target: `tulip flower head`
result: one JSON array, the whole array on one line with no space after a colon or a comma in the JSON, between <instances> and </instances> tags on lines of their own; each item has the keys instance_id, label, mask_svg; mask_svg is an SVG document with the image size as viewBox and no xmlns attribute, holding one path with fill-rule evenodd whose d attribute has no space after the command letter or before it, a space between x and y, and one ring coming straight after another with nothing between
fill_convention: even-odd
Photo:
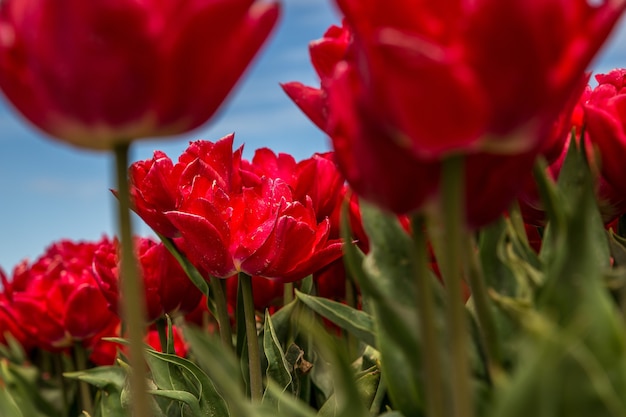
<instances>
[{"instance_id":1,"label":"tulip flower head","mask_svg":"<svg viewBox=\"0 0 626 417\"><path fill-rule=\"evenodd\" d=\"M277 20L279 7L274 3L245 0L145 0L89 1L10 0L2 2L0 9L0 87L16 109L38 128L58 139L78 146L96 149L110 149L116 144L139 138L169 135L185 132L204 123L215 113L267 38Z\"/></svg>"},{"instance_id":2,"label":"tulip flower head","mask_svg":"<svg viewBox=\"0 0 626 417\"><path fill-rule=\"evenodd\" d=\"M232 150L233 135L229 135L216 142L193 141L175 165L159 152L152 160L137 162L130 167L131 193L135 198L135 210L148 224L172 239L194 264L211 277L227 278L239 272L286 281L299 280L341 256L341 241L331 236L330 212L340 200L342 180L338 172L325 156L317 156L297 164L290 155L277 156L268 150L259 150L251 163L241 159L242 149Z\"/></svg>"},{"instance_id":3,"label":"tulip flower head","mask_svg":"<svg viewBox=\"0 0 626 417\"><path fill-rule=\"evenodd\" d=\"M312 121L331 137L339 169L357 194L385 209L401 215L439 205L441 162L453 155L464 155L465 220L469 227L479 227L493 220L505 210L521 190L521 185L530 172L535 158L543 149L557 118L586 77L585 70L626 7L625 1L592 2L577 0L566 4L558 0L538 1L459 0L450 2L402 1L391 7L382 0L336 0L345 18L342 27L331 27L323 38L310 44L311 61L320 78L320 90L295 83L283 84L284 90Z\"/></svg>"}]
</instances>

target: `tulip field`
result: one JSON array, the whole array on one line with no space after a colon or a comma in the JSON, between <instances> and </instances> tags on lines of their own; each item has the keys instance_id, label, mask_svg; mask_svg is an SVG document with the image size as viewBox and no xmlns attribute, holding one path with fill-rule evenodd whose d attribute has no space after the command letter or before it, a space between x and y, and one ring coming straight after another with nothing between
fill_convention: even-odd
<instances>
[{"instance_id":1,"label":"tulip field","mask_svg":"<svg viewBox=\"0 0 626 417\"><path fill-rule=\"evenodd\" d=\"M327 139L331 149L302 159L261 146L247 158L232 133L219 138L192 140L179 155L156 150L149 159L132 160L130 150L141 139L181 135L213 121L281 21L283 5L276 0L5 0L0 3L0 90L17 116L60 146L73 146L113 157L116 234L95 240L61 238L50 243L39 256L0 270L0 417L377 417L626 417L626 68L597 72L593 61L626 12L626 0L462 0L438 1L329 0L341 18L309 44L309 62L320 82L314 85L287 79L277 86ZM130 217L136 215L154 234L141 237Z\"/></svg>"}]
</instances>

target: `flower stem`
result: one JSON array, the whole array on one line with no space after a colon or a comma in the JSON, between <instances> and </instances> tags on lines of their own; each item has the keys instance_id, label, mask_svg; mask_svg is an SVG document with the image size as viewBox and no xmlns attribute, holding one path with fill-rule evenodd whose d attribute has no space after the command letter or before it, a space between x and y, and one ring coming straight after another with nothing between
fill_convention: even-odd
<instances>
[{"instance_id":1,"label":"flower stem","mask_svg":"<svg viewBox=\"0 0 626 417\"><path fill-rule=\"evenodd\" d=\"M167 353L167 343L168 345L167 335L168 331L167 320L165 317L160 317L156 320L155 324L158 334L161 348L161 352Z\"/></svg>"},{"instance_id":2,"label":"flower stem","mask_svg":"<svg viewBox=\"0 0 626 417\"><path fill-rule=\"evenodd\" d=\"M426 392L427 417L441 417L445 416L444 407L444 397L442 372L441 349L435 325L436 320L433 288L428 267L426 236L423 231L424 227L424 218L420 215L415 215L412 219L415 265L415 274L418 297L417 307L419 318L421 337L423 344L423 354L425 371L424 384Z\"/></svg>"},{"instance_id":3,"label":"flower stem","mask_svg":"<svg viewBox=\"0 0 626 417\"><path fill-rule=\"evenodd\" d=\"M450 378L453 404L453 416L460 417L472 417L474 413L470 388L470 372L468 360L468 324L462 290L462 260L464 236L466 232L463 217L465 203L464 198L464 163L461 155L453 155L443 160L442 173L442 189L443 223L446 244L444 248L444 262L440 266L444 275L447 293L448 327L450 334L450 343L452 366L456 373L455 377Z\"/></svg>"},{"instance_id":4,"label":"flower stem","mask_svg":"<svg viewBox=\"0 0 626 417\"><path fill-rule=\"evenodd\" d=\"M288 282L290 283L285 283L283 286L283 305L286 305L293 301L294 297L294 286L292 282Z\"/></svg>"},{"instance_id":5,"label":"flower stem","mask_svg":"<svg viewBox=\"0 0 626 417\"><path fill-rule=\"evenodd\" d=\"M476 315L479 325L486 357L487 361L487 367L490 375L499 368L501 359L501 354L497 336L496 327L493 319L491 302L487 292L487 288L481 266L477 258L472 239L468 234L465 239L466 247L464 253L467 266L468 274Z\"/></svg>"},{"instance_id":6,"label":"flower stem","mask_svg":"<svg viewBox=\"0 0 626 417\"><path fill-rule=\"evenodd\" d=\"M122 250L121 257L121 271L120 276L122 292L121 302L122 306L122 314L128 333L130 344L129 360L132 371L130 377L130 388L132 399L132 416L146 416L150 415L144 364L144 351L143 344L146 322L146 311L144 295L133 248L131 219L130 212L131 203L127 173L129 143L120 143L114 147L119 201L118 225Z\"/></svg>"},{"instance_id":7,"label":"flower stem","mask_svg":"<svg viewBox=\"0 0 626 417\"><path fill-rule=\"evenodd\" d=\"M90 389L88 383L84 381L78 381L82 408L88 415L93 415L93 404ZM83 371L88 369L87 356L85 347L79 342L74 345L74 357L77 371Z\"/></svg>"},{"instance_id":8,"label":"flower stem","mask_svg":"<svg viewBox=\"0 0 626 417\"><path fill-rule=\"evenodd\" d=\"M232 337L232 330L230 322L230 315L229 317L224 285L225 287L226 281L222 279L211 277L209 280L210 291L214 294L214 298L216 311L216 318L218 323L220 336L222 342L228 349L232 350L233 346Z\"/></svg>"},{"instance_id":9,"label":"flower stem","mask_svg":"<svg viewBox=\"0 0 626 417\"><path fill-rule=\"evenodd\" d=\"M250 381L250 393L252 401L260 401L263 393L262 378L258 337L256 324L251 277L242 272L239 275L239 283L241 287L243 297L244 311L247 345L249 365Z\"/></svg>"}]
</instances>

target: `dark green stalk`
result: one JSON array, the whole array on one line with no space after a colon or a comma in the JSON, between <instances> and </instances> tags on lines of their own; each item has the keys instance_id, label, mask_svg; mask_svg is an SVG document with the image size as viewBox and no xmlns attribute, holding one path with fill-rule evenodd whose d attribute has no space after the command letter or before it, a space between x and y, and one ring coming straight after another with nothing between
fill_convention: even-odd
<instances>
[{"instance_id":1,"label":"dark green stalk","mask_svg":"<svg viewBox=\"0 0 626 417\"><path fill-rule=\"evenodd\" d=\"M261 367L258 336L257 331L251 277L242 272L239 275L239 284L242 290L244 309L244 318L245 324L249 364L250 384L250 393L252 401L260 401L263 395L262 372Z\"/></svg>"},{"instance_id":2,"label":"dark green stalk","mask_svg":"<svg viewBox=\"0 0 626 417\"><path fill-rule=\"evenodd\" d=\"M93 413L93 404L89 384L84 381L78 381L81 403L82 408L87 414L92 415ZM85 348L79 341L78 343L74 344L74 357L77 371L84 371L88 369L88 361L87 354Z\"/></svg>"},{"instance_id":3,"label":"dark green stalk","mask_svg":"<svg viewBox=\"0 0 626 417\"><path fill-rule=\"evenodd\" d=\"M138 271L138 268L133 247L131 218L130 213L131 206L128 177L127 176L129 143L120 143L114 147L119 204L118 223L122 251L121 256L121 271L120 276L122 293L121 302L123 320L125 324L130 344L129 353L130 364L132 371L130 377L130 385L132 412L132 416L149 416L150 412L145 374L143 341L146 327L146 314L145 297Z\"/></svg>"},{"instance_id":4,"label":"dark green stalk","mask_svg":"<svg viewBox=\"0 0 626 417\"><path fill-rule=\"evenodd\" d=\"M63 376L63 372L71 371L72 370L65 369L62 356L62 353L51 353L44 351L43 354L46 355L52 355L52 357L54 368L54 373L58 380L61 390L61 398L62 412L65 416L68 412L69 407L68 394L67 379Z\"/></svg>"},{"instance_id":5,"label":"dark green stalk","mask_svg":"<svg viewBox=\"0 0 626 417\"><path fill-rule=\"evenodd\" d=\"M283 287L283 305L286 305L290 303L294 298L294 286L292 282L288 282L290 283L285 283Z\"/></svg>"},{"instance_id":6,"label":"dark green stalk","mask_svg":"<svg viewBox=\"0 0 626 417\"><path fill-rule=\"evenodd\" d=\"M434 291L428 266L426 237L424 231L424 218L420 215L415 215L412 220L415 266L415 277L418 296L417 309L419 316L421 338L423 342L423 362L425 371L424 384L426 392L427 417L441 417L445 416L444 407L444 394L441 357L442 351L436 327L436 320Z\"/></svg>"},{"instance_id":7,"label":"dark green stalk","mask_svg":"<svg viewBox=\"0 0 626 417\"><path fill-rule=\"evenodd\" d=\"M445 258L440 266L444 275L447 297L448 323L448 329L450 333L450 343L452 366L456 373L454 377L450 378L451 384L453 411L453 417L472 417L474 413L471 392L470 373L468 357L468 326L462 288L462 276L463 242L466 231L463 216L465 203L464 194L464 165L462 155L453 155L443 161L442 174L442 193L443 221L445 244L443 249Z\"/></svg>"},{"instance_id":8,"label":"dark green stalk","mask_svg":"<svg viewBox=\"0 0 626 417\"><path fill-rule=\"evenodd\" d=\"M499 367L501 359L501 354L497 336L496 328L492 313L491 299L489 297L482 269L477 257L471 236L467 235L465 239L466 244L465 253L468 274L473 301L479 326L488 366L490 374L494 370L494 366Z\"/></svg>"},{"instance_id":9,"label":"dark green stalk","mask_svg":"<svg viewBox=\"0 0 626 417\"><path fill-rule=\"evenodd\" d=\"M228 349L233 350L232 331L225 293L226 280L213 277L210 277L209 282L210 289L214 296L215 307L216 311L216 319L218 323L221 341Z\"/></svg>"},{"instance_id":10,"label":"dark green stalk","mask_svg":"<svg viewBox=\"0 0 626 417\"><path fill-rule=\"evenodd\" d=\"M167 320L165 317L161 317L156 320L155 324L159 337L159 339L162 353L167 353L167 331L168 333L167 324Z\"/></svg>"}]
</instances>

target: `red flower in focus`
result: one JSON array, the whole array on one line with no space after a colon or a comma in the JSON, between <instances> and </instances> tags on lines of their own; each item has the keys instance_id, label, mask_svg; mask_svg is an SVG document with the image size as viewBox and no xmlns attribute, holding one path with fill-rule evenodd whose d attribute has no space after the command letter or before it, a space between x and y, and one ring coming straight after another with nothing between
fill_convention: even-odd
<instances>
[{"instance_id":1,"label":"red flower in focus","mask_svg":"<svg viewBox=\"0 0 626 417\"><path fill-rule=\"evenodd\" d=\"M321 89L316 91L297 83L284 84L283 88L314 122L331 136L338 165L355 192L382 207L401 214L420 209L437 201L442 158L461 151L465 156L466 221L470 227L478 227L498 216L516 196L530 171L535 157L542 150L556 118L584 77L584 69L604 41L626 5L609 2L596 6L582 0L567 5L553 0L542 2L482 0L474 3L456 2L442 6L425 2L406 2L392 8L380 0L338 0L345 17L344 28L330 28L322 40L311 43L311 59L321 79ZM552 16L560 16L555 27Z\"/></svg>"},{"instance_id":2,"label":"red flower in focus","mask_svg":"<svg viewBox=\"0 0 626 417\"><path fill-rule=\"evenodd\" d=\"M78 341L88 348L92 346L111 329L117 325L118 319L108 308L108 303L100 291L92 272L92 266L95 250L108 240L103 239L99 242L73 242L66 240L59 241L49 247L43 255L30 265L26 261L15 268L10 286L4 290L8 301L8 310L36 345L46 350L57 350L69 347Z\"/></svg>"},{"instance_id":3,"label":"red flower in focus","mask_svg":"<svg viewBox=\"0 0 626 417\"><path fill-rule=\"evenodd\" d=\"M287 281L299 280L341 256L341 243L339 239L332 239L329 219L323 216L323 210L330 210L339 199L340 186L343 181L336 170L333 175L327 156L315 156L312 162L295 163L289 155L274 155L270 150L261 150L251 163L241 159L241 149L232 151L233 134L213 143L201 140L191 143L175 165L166 162L164 154L157 154L152 160L136 163L131 166L131 192L134 197L136 212L152 227L172 238L195 265L211 276L225 278L239 272Z\"/></svg>"},{"instance_id":4,"label":"red flower in focus","mask_svg":"<svg viewBox=\"0 0 626 417\"><path fill-rule=\"evenodd\" d=\"M143 283L147 308L147 320L153 321L167 314L173 316L179 314L185 314L194 310L199 302L202 294L194 285L182 269L177 261L161 243L157 243L148 238L136 238L135 242ZM96 280L108 302L110 310L117 313L120 300L119 281L119 252L118 241L106 242L96 250L93 264Z\"/></svg>"},{"instance_id":5,"label":"red flower in focus","mask_svg":"<svg viewBox=\"0 0 626 417\"><path fill-rule=\"evenodd\" d=\"M277 4L252 0L118 1L113 3L106 1L63 1L12 0L3 2L0 13L0 86L13 105L30 121L44 131L66 142L95 149L108 149L119 143L137 138L177 134L199 126L213 115L242 74L268 36L277 21L279 8Z\"/></svg>"}]
</instances>

